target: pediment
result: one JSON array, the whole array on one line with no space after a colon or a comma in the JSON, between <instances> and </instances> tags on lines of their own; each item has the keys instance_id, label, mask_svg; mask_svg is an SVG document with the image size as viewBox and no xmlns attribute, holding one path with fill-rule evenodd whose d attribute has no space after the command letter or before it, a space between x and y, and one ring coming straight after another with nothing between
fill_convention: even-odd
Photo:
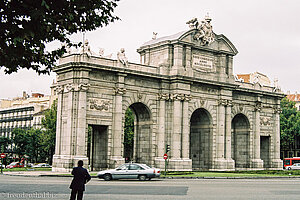
<instances>
[{"instance_id":1,"label":"pediment","mask_svg":"<svg viewBox=\"0 0 300 200\"><path fill-rule=\"evenodd\" d=\"M214 37L213 41L208 44L203 45L201 41L195 39L195 35L197 30L193 29L195 30L190 30L184 33L179 37L178 36L178 41L184 43L193 47L193 48L215 51L213 52L217 52L221 51L221 52L233 55L236 55L238 52L234 45L231 42L228 38L221 34L222 35L218 35L214 33L213 32Z\"/></svg>"}]
</instances>

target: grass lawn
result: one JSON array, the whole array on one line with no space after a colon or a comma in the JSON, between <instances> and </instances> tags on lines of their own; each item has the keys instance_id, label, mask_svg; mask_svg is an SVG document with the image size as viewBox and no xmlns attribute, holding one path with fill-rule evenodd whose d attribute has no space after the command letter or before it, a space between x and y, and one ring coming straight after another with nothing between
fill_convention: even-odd
<instances>
[{"instance_id":1,"label":"grass lawn","mask_svg":"<svg viewBox=\"0 0 300 200\"><path fill-rule=\"evenodd\" d=\"M25 167L21 168L15 168L7 169L3 169L2 168L3 172L14 171L51 171L51 168L30 168Z\"/></svg>"}]
</instances>

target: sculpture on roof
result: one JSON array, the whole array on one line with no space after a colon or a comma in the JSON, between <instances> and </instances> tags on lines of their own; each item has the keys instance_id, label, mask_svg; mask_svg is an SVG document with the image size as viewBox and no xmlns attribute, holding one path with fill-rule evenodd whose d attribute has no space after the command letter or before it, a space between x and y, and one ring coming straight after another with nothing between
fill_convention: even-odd
<instances>
[{"instance_id":1,"label":"sculpture on roof","mask_svg":"<svg viewBox=\"0 0 300 200\"><path fill-rule=\"evenodd\" d=\"M210 24L211 20L211 18L207 15L203 21L202 20L200 25L197 18L192 19L185 24L189 24L190 29L196 29L196 31L194 35L194 39L200 41L200 44L204 46L204 45L208 45L210 43L214 41L214 35L212 29L212 25Z\"/></svg>"},{"instance_id":2,"label":"sculpture on roof","mask_svg":"<svg viewBox=\"0 0 300 200\"><path fill-rule=\"evenodd\" d=\"M84 42L83 46L80 52L80 54L86 54L88 57L92 55L92 52L87 38Z\"/></svg>"},{"instance_id":3,"label":"sculpture on roof","mask_svg":"<svg viewBox=\"0 0 300 200\"><path fill-rule=\"evenodd\" d=\"M120 52L117 53L117 57L120 62L124 65L127 66L128 64L128 60L126 56L125 55L125 50L126 49L122 48L121 47Z\"/></svg>"}]
</instances>

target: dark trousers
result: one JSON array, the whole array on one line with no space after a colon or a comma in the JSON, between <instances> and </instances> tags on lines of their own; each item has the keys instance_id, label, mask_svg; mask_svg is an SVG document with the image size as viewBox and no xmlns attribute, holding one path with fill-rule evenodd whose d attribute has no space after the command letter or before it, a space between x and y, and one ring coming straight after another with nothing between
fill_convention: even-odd
<instances>
[{"instance_id":1,"label":"dark trousers","mask_svg":"<svg viewBox=\"0 0 300 200\"><path fill-rule=\"evenodd\" d=\"M77 200L82 200L83 198L83 191L81 190L72 189L71 194L70 200L75 200L76 198L76 194L77 196Z\"/></svg>"}]
</instances>

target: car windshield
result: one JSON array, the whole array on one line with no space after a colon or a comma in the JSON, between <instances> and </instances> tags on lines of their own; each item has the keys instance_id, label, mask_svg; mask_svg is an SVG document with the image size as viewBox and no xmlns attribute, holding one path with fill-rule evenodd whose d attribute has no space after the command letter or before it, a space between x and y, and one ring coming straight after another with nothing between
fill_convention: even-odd
<instances>
[{"instance_id":1,"label":"car windshield","mask_svg":"<svg viewBox=\"0 0 300 200\"><path fill-rule=\"evenodd\" d=\"M18 163L16 162L14 162L8 165L14 165Z\"/></svg>"}]
</instances>

